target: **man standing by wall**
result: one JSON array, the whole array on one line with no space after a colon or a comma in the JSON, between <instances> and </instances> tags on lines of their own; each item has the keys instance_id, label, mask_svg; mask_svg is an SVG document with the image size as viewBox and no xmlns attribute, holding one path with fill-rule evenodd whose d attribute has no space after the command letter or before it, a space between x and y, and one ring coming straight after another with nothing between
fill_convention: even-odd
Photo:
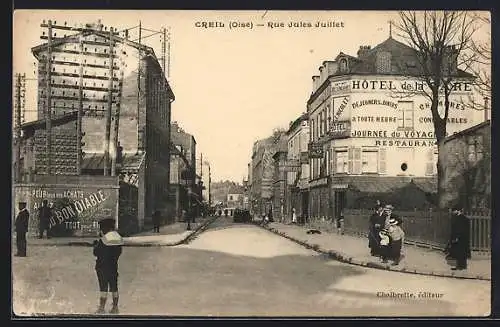
<instances>
[{"instance_id":1,"label":"man standing by wall","mask_svg":"<svg viewBox=\"0 0 500 327\"><path fill-rule=\"evenodd\" d=\"M46 231L47 239L50 238L50 219L52 215L51 209L48 205L48 201L43 199L42 204L42 205L39 210L39 238L42 239L43 237L44 231Z\"/></svg>"},{"instance_id":2,"label":"man standing by wall","mask_svg":"<svg viewBox=\"0 0 500 327\"><path fill-rule=\"evenodd\" d=\"M26 202L19 202L19 212L16 218L15 224L16 232L17 253L14 255L20 257L26 257L26 251L27 245L26 238L26 234L28 230L29 218L29 213L26 207Z\"/></svg>"},{"instance_id":3,"label":"man standing by wall","mask_svg":"<svg viewBox=\"0 0 500 327\"><path fill-rule=\"evenodd\" d=\"M450 254L456 261L456 267L452 268L452 270L463 270L467 269L467 259L470 255L470 226L469 219L463 213L463 208L460 206L454 206L452 209L453 218L452 216L451 235L451 241L450 239L451 249Z\"/></svg>"}]
</instances>

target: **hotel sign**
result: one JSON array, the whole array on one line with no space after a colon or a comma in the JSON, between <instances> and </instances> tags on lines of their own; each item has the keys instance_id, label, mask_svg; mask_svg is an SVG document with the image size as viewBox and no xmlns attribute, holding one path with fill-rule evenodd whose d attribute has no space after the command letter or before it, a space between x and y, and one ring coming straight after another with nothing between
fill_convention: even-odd
<instances>
[{"instance_id":1,"label":"hotel sign","mask_svg":"<svg viewBox=\"0 0 500 327\"><path fill-rule=\"evenodd\" d=\"M323 158L323 145L320 143L318 143L310 142L308 145L309 158Z\"/></svg>"},{"instance_id":2,"label":"hotel sign","mask_svg":"<svg viewBox=\"0 0 500 327\"><path fill-rule=\"evenodd\" d=\"M300 161L298 160L296 160L290 159L286 161L284 167L285 171L292 172L296 172L300 171L301 167Z\"/></svg>"},{"instance_id":3,"label":"hotel sign","mask_svg":"<svg viewBox=\"0 0 500 327\"><path fill-rule=\"evenodd\" d=\"M338 139L345 138L350 136L351 126L351 124L349 120L345 120L347 121L343 121L333 122L330 127L329 133L328 133L331 139Z\"/></svg>"}]
</instances>

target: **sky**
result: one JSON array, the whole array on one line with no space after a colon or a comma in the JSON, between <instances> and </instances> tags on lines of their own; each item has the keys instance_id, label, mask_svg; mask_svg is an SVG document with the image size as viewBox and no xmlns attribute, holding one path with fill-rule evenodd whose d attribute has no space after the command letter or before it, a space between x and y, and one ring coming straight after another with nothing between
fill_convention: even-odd
<instances>
[{"instance_id":1,"label":"sky","mask_svg":"<svg viewBox=\"0 0 500 327\"><path fill-rule=\"evenodd\" d=\"M59 24L66 22L70 25L79 25L100 20L106 26L121 30L139 25L150 30L170 29L170 65L169 82L176 97L172 107L172 121L177 121L182 128L195 137L197 144L197 157L203 152L203 160L209 162L213 181L226 180L241 182L248 175L247 166L251 159L253 141L269 136L274 128L285 128L302 113L306 111L306 103L312 91L312 76L318 74L318 69L324 60L333 60L341 51L355 56L360 45L369 45L373 47L389 37L389 20L398 21L397 12L393 11L194 11L146 11L102 10L96 11L78 10L19 10L14 12L13 31L13 73L26 73L27 82L26 121L36 119L36 73L35 59L29 49L41 43L41 21L51 19ZM161 54L160 35L144 38L142 42L154 48L158 58ZM217 22L225 27L199 28L202 22ZM316 22L329 23L335 27L314 27ZM239 25L252 24L252 28L232 28L231 23ZM133 41L137 36L138 28L130 30L130 37ZM288 22L295 22L299 27L288 27ZM143 30L142 38L152 33ZM313 27L304 27L309 22Z\"/></svg>"}]
</instances>

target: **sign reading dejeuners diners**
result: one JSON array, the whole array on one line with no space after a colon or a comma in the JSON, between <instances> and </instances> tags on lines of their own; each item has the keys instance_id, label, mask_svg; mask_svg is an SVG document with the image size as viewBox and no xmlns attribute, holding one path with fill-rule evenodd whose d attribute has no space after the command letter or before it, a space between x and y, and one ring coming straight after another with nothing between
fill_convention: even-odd
<instances>
[{"instance_id":1,"label":"sign reading dejeuners diners","mask_svg":"<svg viewBox=\"0 0 500 327\"><path fill-rule=\"evenodd\" d=\"M76 236L81 235L95 235L99 229L98 221L107 218L111 218L116 219L116 207L118 199L118 189L114 188L107 188L106 186L94 187L74 185L58 186L18 185L16 188L16 202L23 201L27 203L30 216L29 233L34 234L38 233L39 223L38 210L41 205L43 200L47 200L52 210L52 217L48 220L51 228L70 230L72 231L67 234Z\"/></svg>"}]
</instances>

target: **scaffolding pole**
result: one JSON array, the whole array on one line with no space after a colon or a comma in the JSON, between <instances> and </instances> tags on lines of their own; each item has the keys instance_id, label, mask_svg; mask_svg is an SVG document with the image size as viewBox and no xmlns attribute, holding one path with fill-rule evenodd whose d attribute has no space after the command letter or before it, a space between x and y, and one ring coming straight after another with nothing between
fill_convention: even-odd
<instances>
[{"instance_id":1,"label":"scaffolding pole","mask_svg":"<svg viewBox=\"0 0 500 327\"><path fill-rule=\"evenodd\" d=\"M119 144L119 132L120 110L121 98L122 94L123 80L124 73L122 69L120 73L119 89L117 97L115 113L114 124L114 136L113 143L114 151L114 155L111 160L111 176L116 176L117 173L116 168L118 152Z\"/></svg>"},{"instance_id":2,"label":"scaffolding pole","mask_svg":"<svg viewBox=\"0 0 500 327\"><path fill-rule=\"evenodd\" d=\"M84 49L83 36L80 36L79 48L80 52L79 83L78 109L77 120L77 174L79 175L81 174L82 152L81 148L82 144L81 145L82 139L82 126L83 104L83 87L84 81L83 83L84 67L84 54L83 56Z\"/></svg>"},{"instance_id":3,"label":"scaffolding pole","mask_svg":"<svg viewBox=\"0 0 500 327\"><path fill-rule=\"evenodd\" d=\"M46 172L49 176L51 174L51 170L52 142L52 132L51 119L52 121L51 88L52 54L52 22L53 21L49 20L47 26L48 30L47 43L46 73L46 114L45 116L46 124Z\"/></svg>"},{"instance_id":4,"label":"scaffolding pole","mask_svg":"<svg viewBox=\"0 0 500 327\"><path fill-rule=\"evenodd\" d=\"M108 99L106 116L105 137L104 162L104 176L108 176L109 172L110 146L111 122L112 116L113 92L113 54L114 48L113 29L111 26L109 34L109 72L108 95Z\"/></svg>"}]
</instances>

